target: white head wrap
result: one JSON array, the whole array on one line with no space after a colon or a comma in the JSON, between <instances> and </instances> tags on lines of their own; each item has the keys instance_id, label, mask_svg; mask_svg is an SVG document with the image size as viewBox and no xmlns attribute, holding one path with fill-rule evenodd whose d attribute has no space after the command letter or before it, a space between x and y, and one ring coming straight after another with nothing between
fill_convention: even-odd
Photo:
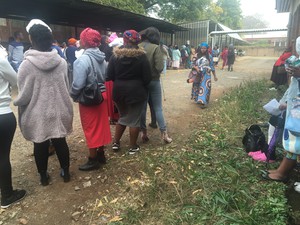
<instances>
[{"instance_id":1,"label":"white head wrap","mask_svg":"<svg viewBox=\"0 0 300 225\"><path fill-rule=\"evenodd\" d=\"M26 31L29 33L30 28L34 25L38 25L39 24L44 26L48 28L51 33L52 33L52 30L51 29L46 23L39 19L32 19L26 27Z\"/></svg>"}]
</instances>

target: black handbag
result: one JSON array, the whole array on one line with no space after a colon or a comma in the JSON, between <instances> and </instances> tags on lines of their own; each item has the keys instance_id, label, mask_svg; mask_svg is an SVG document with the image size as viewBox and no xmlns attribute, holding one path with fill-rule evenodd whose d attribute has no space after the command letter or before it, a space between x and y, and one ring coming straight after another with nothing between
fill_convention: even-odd
<instances>
[{"instance_id":1,"label":"black handbag","mask_svg":"<svg viewBox=\"0 0 300 225\"><path fill-rule=\"evenodd\" d=\"M287 73L285 69L285 66L283 65L281 65L277 67L277 74L286 74Z\"/></svg>"},{"instance_id":2,"label":"black handbag","mask_svg":"<svg viewBox=\"0 0 300 225\"><path fill-rule=\"evenodd\" d=\"M77 100L80 104L87 106L93 106L101 104L103 101L104 100L99 86L98 83L97 77L98 77L92 60L90 56L88 54L88 56L90 59L93 71L94 77L95 78L93 82L85 86Z\"/></svg>"}]
</instances>

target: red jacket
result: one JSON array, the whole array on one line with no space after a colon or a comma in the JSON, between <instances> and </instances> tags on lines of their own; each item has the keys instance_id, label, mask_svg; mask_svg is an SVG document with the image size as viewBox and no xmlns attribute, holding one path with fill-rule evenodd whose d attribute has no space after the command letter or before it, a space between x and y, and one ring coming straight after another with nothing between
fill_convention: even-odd
<instances>
[{"instance_id":1,"label":"red jacket","mask_svg":"<svg viewBox=\"0 0 300 225\"><path fill-rule=\"evenodd\" d=\"M228 60L227 59L228 53L228 49L226 48L222 51L221 56L224 61Z\"/></svg>"},{"instance_id":2,"label":"red jacket","mask_svg":"<svg viewBox=\"0 0 300 225\"><path fill-rule=\"evenodd\" d=\"M278 59L275 63L274 65L277 66L283 65L284 64L286 59L287 59L293 54L290 52L284 52Z\"/></svg>"}]
</instances>

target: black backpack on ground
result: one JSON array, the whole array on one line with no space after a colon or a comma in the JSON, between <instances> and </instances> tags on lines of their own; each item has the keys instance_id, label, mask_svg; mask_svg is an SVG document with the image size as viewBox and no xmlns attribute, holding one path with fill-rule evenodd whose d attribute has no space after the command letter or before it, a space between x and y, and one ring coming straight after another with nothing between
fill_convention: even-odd
<instances>
[{"instance_id":1,"label":"black backpack on ground","mask_svg":"<svg viewBox=\"0 0 300 225\"><path fill-rule=\"evenodd\" d=\"M258 125L254 124L255 125L252 125L246 129L245 130L245 134L242 141L244 148L247 153L262 150L260 151L265 152L266 149L268 149L268 144L267 144L265 136L261 129Z\"/></svg>"}]
</instances>

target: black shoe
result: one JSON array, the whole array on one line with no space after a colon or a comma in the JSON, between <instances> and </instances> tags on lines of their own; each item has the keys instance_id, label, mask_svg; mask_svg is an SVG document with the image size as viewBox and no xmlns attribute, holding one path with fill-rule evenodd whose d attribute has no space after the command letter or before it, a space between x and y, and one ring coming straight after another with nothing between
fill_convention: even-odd
<instances>
[{"instance_id":1,"label":"black shoe","mask_svg":"<svg viewBox=\"0 0 300 225\"><path fill-rule=\"evenodd\" d=\"M1 208L4 209L8 208L11 204L15 203L23 199L26 195L26 191L24 190L14 190L11 196L7 198L2 198L1 201Z\"/></svg>"},{"instance_id":2,"label":"black shoe","mask_svg":"<svg viewBox=\"0 0 300 225\"><path fill-rule=\"evenodd\" d=\"M112 144L112 150L116 152L120 150L120 144L115 142Z\"/></svg>"},{"instance_id":3,"label":"black shoe","mask_svg":"<svg viewBox=\"0 0 300 225\"><path fill-rule=\"evenodd\" d=\"M140 151L140 147L138 145L132 148L130 148L129 153L131 155L132 155Z\"/></svg>"},{"instance_id":4,"label":"black shoe","mask_svg":"<svg viewBox=\"0 0 300 225\"><path fill-rule=\"evenodd\" d=\"M42 186L46 186L49 185L50 176L49 176L48 172L41 172L40 175L40 181Z\"/></svg>"},{"instance_id":5,"label":"black shoe","mask_svg":"<svg viewBox=\"0 0 300 225\"><path fill-rule=\"evenodd\" d=\"M102 164L106 164L106 159L105 154L103 150L98 150L97 153L97 158L99 163Z\"/></svg>"},{"instance_id":6,"label":"black shoe","mask_svg":"<svg viewBox=\"0 0 300 225\"><path fill-rule=\"evenodd\" d=\"M158 128L157 124L155 123L150 123L148 124L151 128L155 129Z\"/></svg>"},{"instance_id":7,"label":"black shoe","mask_svg":"<svg viewBox=\"0 0 300 225\"><path fill-rule=\"evenodd\" d=\"M88 171L95 170L100 168L100 165L97 158L94 159L89 157L87 162L84 164L80 166L79 165L79 170L84 171Z\"/></svg>"},{"instance_id":8,"label":"black shoe","mask_svg":"<svg viewBox=\"0 0 300 225\"><path fill-rule=\"evenodd\" d=\"M67 169L61 169L61 171L60 175L63 179L65 183L69 182L70 181L70 177L69 168L65 168Z\"/></svg>"}]
</instances>

